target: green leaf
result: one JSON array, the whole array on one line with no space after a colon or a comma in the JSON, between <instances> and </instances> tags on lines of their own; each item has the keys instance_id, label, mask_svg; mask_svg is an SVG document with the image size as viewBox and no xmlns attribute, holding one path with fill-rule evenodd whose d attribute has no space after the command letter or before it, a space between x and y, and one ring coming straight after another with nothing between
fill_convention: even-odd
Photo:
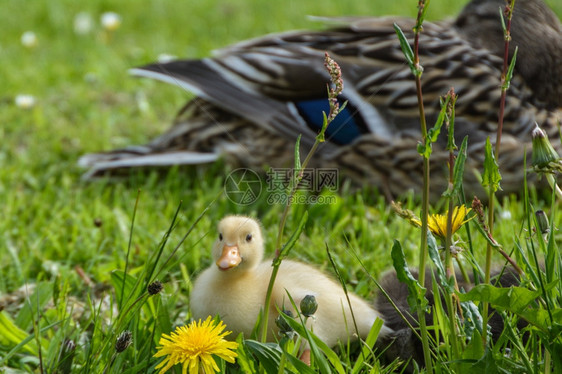
<instances>
[{"instance_id":1,"label":"green leaf","mask_svg":"<svg viewBox=\"0 0 562 374\"><path fill-rule=\"evenodd\" d=\"M17 326L4 311L0 311L0 346L13 347L19 345L28 352L34 355L38 355L38 348L35 340L31 340L35 337L29 334Z\"/></svg>"},{"instance_id":2,"label":"green leaf","mask_svg":"<svg viewBox=\"0 0 562 374\"><path fill-rule=\"evenodd\" d=\"M562 332L562 309L558 308L550 311L550 313L544 309L531 309L525 310L517 314L519 315L533 325L544 331L547 331L556 336L560 335Z\"/></svg>"},{"instance_id":3,"label":"green leaf","mask_svg":"<svg viewBox=\"0 0 562 374\"><path fill-rule=\"evenodd\" d=\"M435 239L431 232L428 231L428 235L427 239L428 245L428 253L430 258L436 267L440 282L441 286L446 289L448 293L454 293L454 280L447 279L446 272L445 268L441 260L436 240Z\"/></svg>"},{"instance_id":4,"label":"green leaf","mask_svg":"<svg viewBox=\"0 0 562 374\"><path fill-rule=\"evenodd\" d=\"M518 47L516 47L512 58L506 74L505 81L502 87L505 91L509 88L511 80L513 76L514 67L515 67L517 53L518 51Z\"/></svg>"},{"instance_id":5,"label":"green leaf","mask_svg":"<svg viewBox=\"0 0 562 374\"><path fill-rule=\"evenodd\" d=\"M467 373L475 373L477 372L489 374L495 374L500 372L498 367L494 359L493 353L490 349L486 350L484 355L481 359L471 366ZM507 372L502 370L503 373Z\"/></svg>"},{"instance_id":6,"label":"green leaf","mask_svg":"<svg viewBox=\"0 0 562 374\"><path fill-rule=\"evenodd\" d=\"M294 169L295 177L298 175L301 169L300 150L300 146L301 134L299 134L296 141L294 155Z\"/></svg>"},{"instance_id":7,"label":"green leaf","mask_svg":"<svg viewBox=\"0 0 562 374\"><path fill-rule=\"evenodd\" d=\"M363 363L365 358L369 357L372 353L372 347L374 347L378 336L383 325L383 319L377 318L372 326L366 339L362 344L362 349L352 369L352 374L357 374L361 372L364 367Z\"/></svg>"},{"instance_id":8,"label":"green leaf","mask_svg":"<svg viewBox=\"0 0 562 374\"><path fill-rule=\"evenodd\" d=\"M507 29L504 17L503 11L501 5L499 8L498 6L502 28L504 35L507 33Z\"/></svg>"},{"instance_id":9,"label":"green leaf","mask_svg":"<svg viewBox=\"0 0 562 374\"><path fill-rule=\"evenodd\" d=\"M16 325L22 329L28 331L33 325L33 320L39 312L43 310L52 297L53 291L53 285L49 282L40 282L36 284L34 292L29 297L25 299L24 303L15 320Z\"/></svg>"},{"instance_id":10,"label":"green leaf","mask_svg":"<svg viewBox=\"0 0 562 374\"><path fill-rule=\"evenodd\" d=\"M433 127L428 131L425 143L422 144L418 144L417 149L419 154L426 158L430 158L432 151L432 144L436 142L440 133L446 114L447 106L450 98L448 96L445 102L442 106L438 117Z\"/></svg>"},{"instance_id":11,"label":"green leaf","mask_svg":"<svg viewBox=\"0 0 562 374\"><path fill-rule=\"evenodd\" d=\"M408 42L406 37L400 27L394 22L394 29L399 39L400 46L412 73L416 76L421 75L421 70L417 69L414 63L414 54L412 49Z\"/></svg>"},{"instance_id":12,"label":"green leaf","mask_svg":"<svg viewBox=\"0 0 562 374\"><path fill-rule=\"evenodd\" d=\"M459 194L461 190L463 179L464 172L464 168L467 157L467 148L468 136L465 136L461 145L459 152L455 161L453 172L453 185L451 189L449 189L443 193L443 196L448 197L452 197Z\"/></svg>"},{"instance_id":13,"label":"green leaf","mask_svg":"<svg viewBox=\"0 0 562 374\"><path fill-rule=\"evenodd\" d=\"M114 270L111 274L111 281L113 285L116 295L116 300L124 300L123 308L127 305L127 300L131 299L131 294L135 286L137 279L130 274L126 274L121 270ZM123 290L123 296L128 296L127 298L121 299ZM123 285L124 280L125 280L125 284Z\"/></svg>"},{"instance_id":14,"label":"green leaf","mask_svg":"<svg viewBox=\"0 0 562 374\"><path fill-rule=\"evenodd\" d=\"M396 271L399 280L407 285L409 292L407 299L408 303L413 311L417 311L420 308L426 310L428 303L427 299L425 297L426 289L420 285L418 281L413 277L407 265L404 253L399 241L395 240L391 252L391 256L393 260L393 265Z\"/></svg>"},{"instance_id":15,"label":"green leaf","mask_svg":"<svg viewBox=\"0 0 562 374\"><path fill-rule=\"evenodd\" d=\"M295 368L299 374L301 373L308 374L314 374L316 373L313 369L298 358L294 356L287 352L285 352L286 357Z\"/></svg>"},{"instance_id":16,"label":"green leaf","mask_svg":"<svg viewBox=\"0 0 562 374\"><path fill-rule=\"evenodd\" d=\"M446 150L453 150L453 151L457 149L457 147L455 143L454 132L455 110L456 99L457 97L456 95L451 105L451 112L448 119L449 123L448 130L448 140ZM450 98L450 92L446 97Z\"/></svg>"},{"instance_id":17,"label":"green leaf","mask_svg":"<svg viewBox=\"0 0 562 374\"><path fill-rule=\"evenodd\" d=\"M309 340L310 348L314 355L315 361L319 366L319 371L322 373L330 373L331 371L328 364L325 360L324 355L326 356L335 369L337 373L344 374L345 371L337 354L313 333L307 329L297 320L280 313L280 314L291 327L301 336ZM288 295L295 308L296 307L290 295Z\"/></svg>"},{"instance_id":18,"label":"green leaf","mask_svg":"<svg viewBox=\"0 0 562 374\"><path fill-rule=\"evenodd\" d=\"M327 129L328 123L327 116L325 112L322 112L323 118L323 123L321 131L317 134L316 139L319 143L325 142L325 130Z\"/></svg>"},{"instance_id":19,"label":"green leaf","mask_svg":"<svg viewBox=\"0 0 562 374\"><path fill-rule=\"evenodd\" d=\"M480 337L483 330L483 319L477 306L471 301L468 301L460 303L462 311L464 317L463 324L465 336L472 336L476 334Z\"/></svg>"},{"instance_id":20,"label":"green leaf","mask_svg":"<svg viewBox=\"0 0 562 374\"><path fill-rule=\"evenodd\" d=\"M495 158L490 141L489 136L486 141L485 150L484 171L482 177L482 186L491 188L494 194L498 189L501 190L500 184L501 178L498 165Z\"/></svg>"},{"instance_id":21,"label":"green leaf","mask_svg":"<svg viewBox=\"0 0 562 374\"><path fill-rule=\"evenodd\" d=\"M541 291L532 291L522 287L516 287L502 288L493 286L489 284L479 284L468 292L463 294L459 292L458 296L461 301L471 301L488 302L494 305L497 309L510 311L516 313L524 311L524 309L541 295Z\"/></svg>"},{"instance_id":22,"label":"green leaf","mask_svg":"<svg viewBox=\"0 0 562 374\"><path fill-rule=\"evenodd\" d=\"M277 374L280 363L282 353L281 349L277 344L273 343L263 343L253 340L245 340L244 343L251 353L253 353L262 366L266 373L271 374Z\"/></svg>"},{"instance_id":23,"label":"green leaf","mask_svg":"<svg viewBox=\"0 0 562 374\"><path fill-rule=\"evenodd\" d=\"M280 255L277 260L277 261L281 262L283 258L284 258L288 255L290 251L294 246L303 231L308 218L308 213L309 212L305 211L302 216L298 226L297 227L296 231L294 231L292 235L289 239L286 244L282 247Z\"/></svg>"},{"instance_id":24,"label":"green leaf","mask_svg":"<svg viewBox=\"0 0 562 374\"><path fill-rule=\"evenodd\" d=\"M240 367L243 373L255 373L257 372L254 365L255 360L248 348L246 342L251 340L244 340L242 332L235 338L238 346L236 351L238 355L236 362Z\"/></svg>"},{"instance_id":25,"label":"green leaf","mask_svg":"<svg viewBox=\"0 0 562 374\"><path fill-rule=\"evenodd\" d=\"M483 345L481 334L478 330L474 330L471 335L471 339L462 353L462 359L460 363L460 373L472 373L472 367L480 360L484 358L485 352L485 348Z\"/></svg>"}]
</instances>

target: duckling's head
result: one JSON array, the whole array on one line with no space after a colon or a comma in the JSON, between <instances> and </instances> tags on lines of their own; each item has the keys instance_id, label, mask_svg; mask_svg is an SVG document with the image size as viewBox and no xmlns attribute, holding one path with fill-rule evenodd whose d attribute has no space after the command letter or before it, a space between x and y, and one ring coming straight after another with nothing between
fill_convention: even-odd
<instances>
[{"instance_id":1,"label":"duckling's head","mask_svg":"<svg viewBox=\"0 0 562 374\"><path fill-rule=\"evenodd\" d=\"M216 264L220 271L225 271L233 269L246 270L252 269L262 261L264 248L263 239L260 226L258 222L251 218L243 216L227 216L220 221L218 225L218 230L217 239L214 244L212 254Z\"/></svg>"}]
</instances>

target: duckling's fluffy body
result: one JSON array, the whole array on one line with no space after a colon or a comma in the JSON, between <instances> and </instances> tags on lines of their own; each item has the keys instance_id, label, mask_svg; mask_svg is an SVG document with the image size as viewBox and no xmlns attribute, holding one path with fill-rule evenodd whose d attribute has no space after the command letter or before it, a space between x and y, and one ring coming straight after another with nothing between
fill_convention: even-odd
<instances>
[{"instance_id":1,"label":"duckling's fluffy body","mask_svg":"<svg viewBox=\"0 0 562 374\"><path fill-rule=\"evenodd\" d=\"M263 241L259 224L251 218L239 216L228 216L218 224L219 236L213 247L213 259L217 262L201 273L195 283L191 296L190 304L194 318L204 318L218 314L230 330L234 331L233 338L242 332L246 338L250 337L264 303L268 284L272 270L271 261L262 262L263 252ZM309 326L320 339L330 346L336 345L338 340L343 341L356 337L349 306L341 286L314 267L299 262L284 260L281 265L273 291L270 306L268 341L273 341L278 330L274 322L278 314L276 307L296 313L287 296L287 291L294 300L297 306L306 295L314 295L318 303L318 309L313 318L309 318ZM365 338L379 314L367 303L355 294L349 294L360 337ZM382 335L389 333L390 329L383 327ZM240 258L237 264L236 255L236 251Z\"/></svg>"}]
</instances>

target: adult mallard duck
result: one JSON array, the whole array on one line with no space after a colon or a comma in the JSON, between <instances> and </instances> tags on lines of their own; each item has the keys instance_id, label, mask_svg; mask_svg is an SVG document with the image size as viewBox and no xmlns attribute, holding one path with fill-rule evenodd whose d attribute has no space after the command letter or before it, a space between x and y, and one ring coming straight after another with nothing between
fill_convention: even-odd
<instances>
[{"instance_id":1,"label":"adult mallard duck","mask_svg":"<svg viewBox=\"0 0 562 374\"><path fill-rule=\"evenodd\" d=\"M213 264L197 277L190 298L190 305L193 317L197 319L218 314L230 330L234 331L233 339L241 332L249 339L264 304L267 289L272 270L271 261L262 261L264 250L264 242L259 223L252 218L241 216L228 216L219 221L217 237L212 249ZM308 295L315 296L319 308L308 323L318 337L330 346L335 346L339 340L343 342L358 337L352 323L354 317L357 324L357 333L362 339L366 338L373 324L379 315L368 303L352 293L348 293L349 303L341 286L316 268L296 261L284 260L280 267L271 298L268 341L273 341L278 338L275 320L278 315L278 309L291 311L296 314L287 295L289 293L297 305ZM383 325L380 336L384 336L392 331ZM349 305L353 308L353 317Z\"/></svg>"},{"instance_id":2,"label":"adult mallard duck","mask_svg":"<svg viewBox=\"0 0 562 374\"><path fill-rule=\"evenodd\" d=\"M326 85L329 79L323 65L325 50L341 67L345 86L340 101L348 101L347 107L328 128L327 141L321 145L314 160L315 167L336 167L357 182L379 186L390 195L399 194L422 184L422 161L416 150L420 135L415 83L400 48L393 26L395 21L412 41L413 20L398 18L347 18L329 19L335 27L321 31L300 31L275 34L239 43L221 50L215 56L199 60L181 60L150 65L131 70L134 75L162 80L194 92L197 96L180 111L171 130L146 145L84 156L79 163L90 168L85 177L93 177L117 169L141 166L209 163L221 158L239 166L254 168L291 166L296 138L302 133L301 147L303 152L311 146L321 125L323 111L327 112ZM469 134L468 169L481 169L486 137L495 138L500 94L500 79L504 44L498 8L504 5L504 0L473 0L455 20L438 23L425 22L420 41L421 62L424 68L422 83L428 123L435 121L439 108L439 97L453 87L458 95L456 109L455 134L458 140ZM522 184L524 147L530 152L531 132L536 122L552 136L556 133L562 110L562 28L557 16L540 0L525 0L516 4L512 26L512 47L519 46L516 72L507 99L500 161L504 192L517 191ZM446 153L443 148L447 136L442 133L432 156L432 193L438 197L445 185ZM479 190L479 183L473 172L467 172L465 188L473 193Z\"/></svg>"}]
</instances>

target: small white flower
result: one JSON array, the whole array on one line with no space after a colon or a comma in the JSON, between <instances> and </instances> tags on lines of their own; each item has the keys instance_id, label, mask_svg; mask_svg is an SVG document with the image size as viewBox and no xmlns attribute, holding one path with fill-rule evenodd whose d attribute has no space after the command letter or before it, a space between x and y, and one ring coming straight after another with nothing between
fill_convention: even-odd
<instances>
[{"instance_id":1,"label":"small white flower","mask_svg":"<svg viewBox=\"0 0 562 374\"><path fill-rule=\"evenodd\" d=\"M37 37L35 33L31 31L27 31L22 34L21 38L21 42L24 47L31 48L35 47L38 45L38 41Z\"/></svg>"},{"instance_id":2,"label":"small white flower","mask_svg":"<svg viewBox=\"0 0 562 374\"><path fill-rule=\"evenodd\" d=\"M509 220L512 218L512 215L510 211L509 210L505 210L501 212L500 215L502 219Z\"/></svg>"},{"instance_id":3,"label":"small white flower","mask_svg":"<svg viewBox=\"0 0 562 374\"><path fill-rule=\"evenodd\" d=\"M26 94L20 94L15 97L15 105L20 108L24 109L28 109L32 108L35 104L35 100L34 96Z\"/></svg>"},{"instance_id":4,"label":"small white flower","mask_svg":"<svg viewBox=\"0 0 562 374\"><path fill-rule=\"evenodd\" d=\"M121 24L121 16L118 14L114 12L106 12L101 15L101 23L104 28L109 31L113 31L117 29Z\"/></svg>"},{"instance_id":5,"label":"small white flower","mask_svg":"<svg viewBox=\"0 0 562 374\"><path fill-rule=\"evenodd\" d=\"M163 53L157 56L157 61L160 63L166 63L174 60L177 59L177 56L169 54Z\"/></svg>"},{"instance_id":6,"label":"small white flower","mask_svg":"<svg viewBox=\"0 0 562 374\"><path fill-rule=\"evenodd\" d=\"M85 35L91 32L93 27L93 20L91 15L87 12L81 12L76 14L74 18L74 30L76 34L81 35Z\"/></svg>"}]
</instances>

